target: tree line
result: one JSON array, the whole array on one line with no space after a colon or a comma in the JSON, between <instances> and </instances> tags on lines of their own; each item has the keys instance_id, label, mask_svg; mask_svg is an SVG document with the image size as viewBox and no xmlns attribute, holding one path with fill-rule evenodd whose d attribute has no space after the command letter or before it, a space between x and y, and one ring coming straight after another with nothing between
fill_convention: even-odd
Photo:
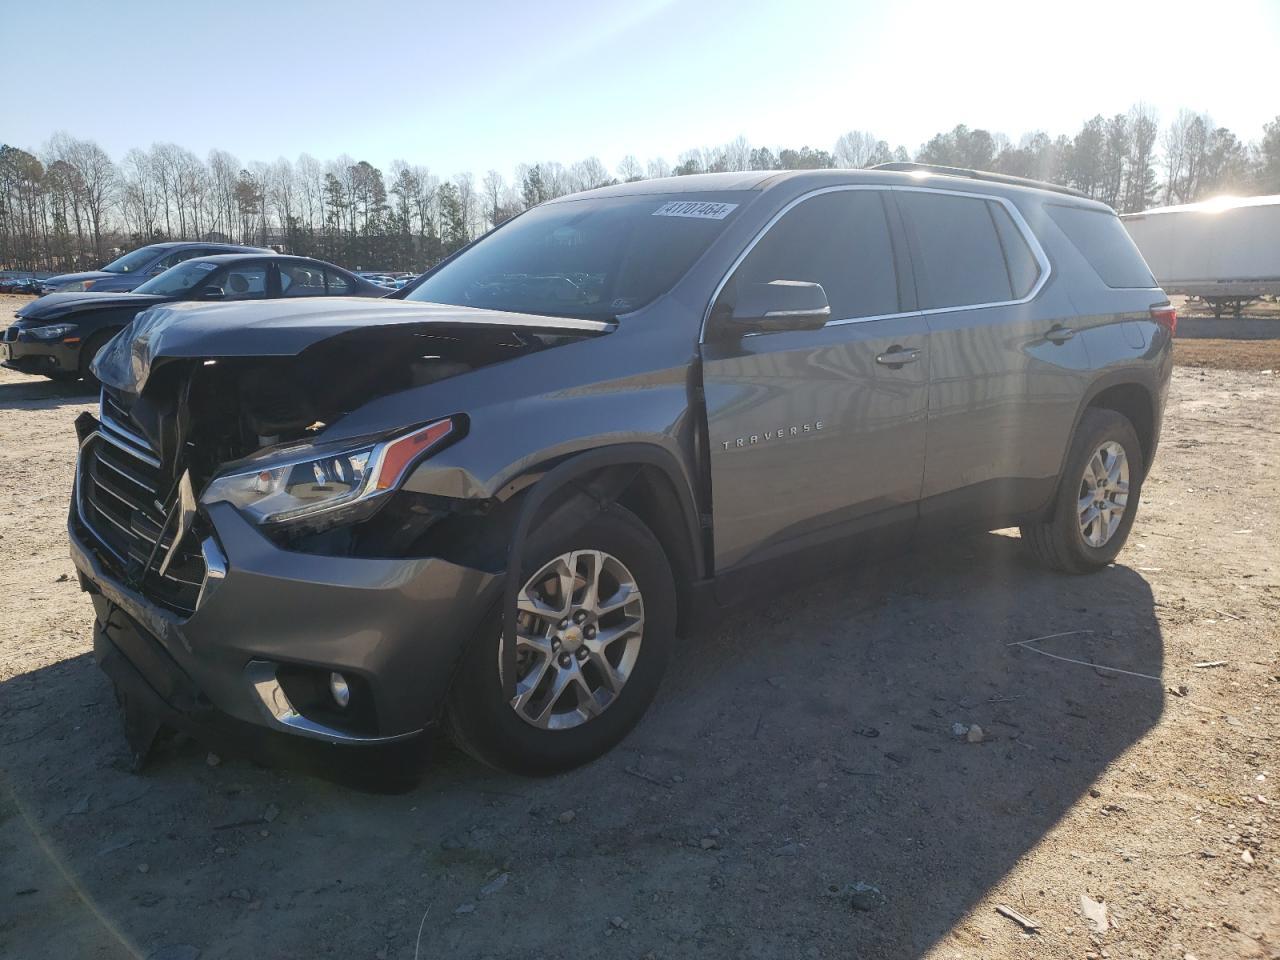
<instances>
[{"instance_id":1,"label":"tree line","mask_svg":"<svg viewBox=\"0 0 1280 960\"><path fill-rule=\"evenodd\" d=\"M595 156L568 165L553 161L518 164L510 179L492 168L479 181L469 172L442 179L426 167L396 160L387 171L346 155L324 163L304 153L297 160L241 163L233 154L214 149L204 159L174 143L131 149L117 162L95 143L59 132L38 152L0 144L0 269L65 271L94 268L129 248L167 239L197 239L271 246L357 268L421 271L511 216L550 198L611 183L710 172L786 169L856 168L906 160L995 171L1071 186L1126 213L1223 194L1280 194L1280 116L1265 125L1258 140L1247 143L1205 114L1183 110L1162 130L1153 109L1139 103L1126 113L1089 119L1076 134L1025 133L1016 143L1003 134L961 125L935 135L913 152L856 129L841 136L830 149L753 146L744 136L719 146L687 150L672 167L662 157L643 162L629 153L611 170Z\"/></svg>"}]
</instances>

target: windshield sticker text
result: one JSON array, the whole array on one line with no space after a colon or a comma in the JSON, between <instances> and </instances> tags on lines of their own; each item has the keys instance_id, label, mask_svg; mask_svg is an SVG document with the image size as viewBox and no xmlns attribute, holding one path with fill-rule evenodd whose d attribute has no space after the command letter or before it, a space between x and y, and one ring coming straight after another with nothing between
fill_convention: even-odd
<instances>
[{"instance_id":1,"label":"windshield sticker text","mask_svg":"<svg viewBox=\"0 0 1280 960\"><path fill-rule=\"evenodd\" d=\"M739 205L732 203L697 201L672 201L664 204L653 212L653 216L682 217L689 218L719 220L723 219Z\"/></svg>"}]
</instances>

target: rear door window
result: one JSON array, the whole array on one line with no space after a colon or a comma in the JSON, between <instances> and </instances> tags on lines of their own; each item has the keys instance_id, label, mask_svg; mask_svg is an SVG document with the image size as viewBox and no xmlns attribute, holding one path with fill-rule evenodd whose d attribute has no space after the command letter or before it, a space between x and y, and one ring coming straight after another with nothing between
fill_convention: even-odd
<instances>
[{"instance_id":1,"label":"rear door window","mask_svg":"<svg viewBox=\"0 0 1280 960\"><path fill-rule=\"evenodd\" d=\"M262 299L266 297L267 283L267 264L263 262L252 262L229 267L221 285L224 290L224 300L237 300Z\"/></svg>"},{"instance_id":2,"label":"rear door window","mask_svg":"<svg viewBox=\"0 0 1280 960\"><path fill-rule=\"evenodd\" d=\"M904 191L897 194L899 204L912 232L916 248L921 309L940 309L1007 302L1013 299L1013 285L995 224L985 199L940 193Z\"/></svg>"},{"instance_id":3,"label":"rear door window","mask_svg":"<svg viewBox=\"0 0 1280 960\"><path fill-rule=\"evenodd\" d=\"M280 274L281 296L286 298L297 297L322 296L326 293L323 269L314 265L289 261L279 261L278 265Z\"/></svg>"},{"instance_id":4,"label":"rear door window","mask_svg":"<svg viewBox=\"0 0 1280 960\"><path fill-rule=\"evenodd\" d=\"M738 290L746 285L781 280L816 282L823 286L830 304L832 321L898 313L900 305L894 256L882 191L846 190L812 196L789 211L765 234L739 266L717 305L717 312L730 311Z\"/></svg>"},{"instance_id":5,"label":"rear door window","mask_svg":"<svg viewBox=\"0 0 1280 960\"><path fill-rule=\"evenodd\" d=\"M324 271L327 282L328 295L337 296L352 295L355 286L347 276L331 269L327 269Z\"/></svg>"},{"instance_id":6,"label":"rear door window","mask_svg":"<svg viewBox=\"0 0 1280 960\"><path fill-rule=\"evenodd\" d=\"M1052 219L1078 250L1106 285L1113 288L1150 288L1158 286L1143 258L1118 217L1113 212L1047 203L1046 208Z\"/></svg>"}]
</instances>

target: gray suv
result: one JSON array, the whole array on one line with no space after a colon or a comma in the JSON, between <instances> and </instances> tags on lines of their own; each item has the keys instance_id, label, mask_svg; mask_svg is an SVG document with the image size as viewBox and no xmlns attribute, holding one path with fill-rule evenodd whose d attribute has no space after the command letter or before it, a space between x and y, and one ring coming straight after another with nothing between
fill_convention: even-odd
<instances>
[{"instance_id":1,"label":"gray suv","mask_svg":"<svg viewBox=\"0 0 1280 960\"><path fill-rule=\"evenodd\" d=\"M695 619L788 579L928 535L1019 526L1032 554L1053 568L1078 575L1111 563L1127 538L1158 439L1170 372L1175 314L1111 209L1062 188L969 171L896 165L869 170L714 174L618 185L555 200L515 217L390 298L163 304L143 313L98 356L102 409L77 421L81 444L69 526L73 557L96 608L95 655L124 702L127 735L139 763L163 727L259 745L276 732L340 745L406 741L443 721L466 751L498 767L533 775L559 771L598 757L624 736L651 703L677 635Z\"/></svg>"}]
</instances>

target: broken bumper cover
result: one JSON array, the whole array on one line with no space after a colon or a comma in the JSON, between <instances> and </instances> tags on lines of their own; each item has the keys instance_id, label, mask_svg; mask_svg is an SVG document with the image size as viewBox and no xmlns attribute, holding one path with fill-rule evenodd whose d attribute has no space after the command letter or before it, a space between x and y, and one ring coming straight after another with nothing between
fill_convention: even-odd
<instances>
[{"instance_id":1,"label":"broken bumper cover","mask_svg":"<svg viewBox=\"0 0 1280 960\"><path fill-rule=\"evenodd\" d=\"M135 688L132 699L168 725L196 732L224 715L246 724L333 743L378 744L411 738L439 718L458 656L496 595L495 575L433 558L345 558L295 553L278 548L228 504L212 504L205 512L214 533L201 543L207 570L194 613L184 618L150 601L124 581L79 515L74 497L68 526L72 558L96 607L95 651L99 663L119 686ZM329 671L339 672L352 683L352 701L347 711L322 700Z\"/></svg>"}]
</instances>

